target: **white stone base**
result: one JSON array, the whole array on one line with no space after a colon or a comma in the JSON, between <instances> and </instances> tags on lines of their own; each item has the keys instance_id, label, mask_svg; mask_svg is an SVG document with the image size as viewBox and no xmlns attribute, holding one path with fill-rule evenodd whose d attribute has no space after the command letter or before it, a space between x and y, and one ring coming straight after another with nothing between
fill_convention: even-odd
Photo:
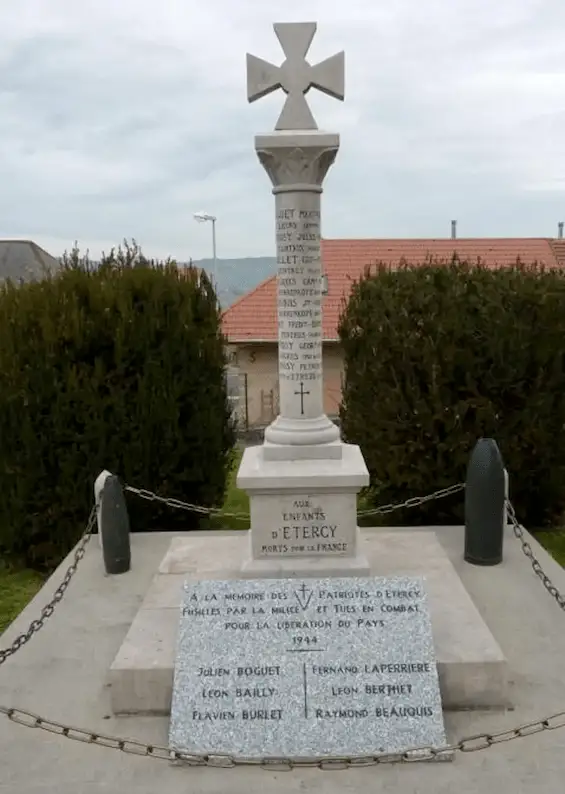
<instances>
[{"instance_id":1,"label":"white stone base","mask_svg":"<svg viewBox=\"0 0 565 794\"><path fill-rule=\"evenodd\" d=\"M443 707L448 710L510 706L509 685L510 671L503 653L468 594L451 562L432 531L411 531L362 528L361 546L370 563L370 576L424 576L430 609ZM184 582L205 579L240 579L243 562L248 554L249 540L247 531L198 533L173 540L109 671L109 680L112 710L116 714L170 714L179 612Z\"/></svg>"},{"instance_id":2,"label":"white stone base","mask_svg":"<svg viewBox=\"0 0 565 794\"><path fill-rule=\"evenodd\" d=\"M285 460L289 461L308 460L340 460L342 456L344 444L338 440L331 442L313 445L292 445L274 444L266 440L262 446L263 459L266 461L281 461Z\"/></svg>"},{"instance_id":3,"label":"white stone base","mask_svg":"<svg viewBox=\"0 0 565 794\"><path fill-rule=\"evenodd\" d=\"M246 448L237 477L237 486L249 493L251 526L250 560L245 563L242 573L246 578L264 575L271 578L284 572L289 576L320 575L366 575L369 565L358 550L357 492L369 483L369 474L358 446L336 442L329 445L320 445L318 452L325 446L333 448L332 456L313 458L292 458L281 453L289 448L279 447L280 459L270 457L276 444Z\"/></svg>"},{"instance_id":4,"label":"white stone base","mask_svg":"<svg viewBox=\"0 0 565 794\"><path fill-rule=\"evenodd\" d=\"M296 419L285 417L279 415L265 430L265 441L270 448L267 458L273 448L281 450L290 449L291 453L289 459L304 457L300 452L301 447L316 451L324 447L333 447L333 456L338 457L340 444L340 429L323 413L316 418ZM320 456L314 453L314 457Z\"/></svg>"},{"instance_id":5,"label":"white stone base","mask_svg":"<svg viewBox=\"0 0 565 794\"><path fill-rule=\"evenodd\" d=\"M245 449L237 476L237 487L250 493L263 491L273 493L280 490L295 489L335 492L346 490L356 492L369 484L369 474L358 446L338 442L342 454L338 457L300 459L287 457L275 460L265 458L265 445L252 446ZM320 445L319 449L323 449L326 445Z\"/></svg>"}]
</instances>

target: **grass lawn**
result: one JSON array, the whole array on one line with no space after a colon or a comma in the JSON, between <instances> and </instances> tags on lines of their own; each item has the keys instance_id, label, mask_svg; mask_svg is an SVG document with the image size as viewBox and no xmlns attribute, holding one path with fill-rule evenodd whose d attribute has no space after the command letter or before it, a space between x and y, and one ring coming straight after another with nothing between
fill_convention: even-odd
<instances>
[{"instance_id":1,"label":"grass lawn","mask_svg":"<svg viewBox=\"0 0 565 794\"><path fill-rule=\"evenodd\" d=\"M536 532L535 535L536 540L545 548L562 567L565 567L565 529L561 528L551 531Z\"/></svg>"},{"instance_id":2,"label":"grass lawn","mask_svg":"<svg viewBox=\"0 0 565 794\"><path fill-rule=\"evenodd\" d=\"M0 561L0 635L39 590L45 580L43 576L36 572L28 570L16 570L4 567Z\"/></svg>"},{"instance_id":3,"label":"grass lawn","mask_svg":"<svg viewBox=\"0 0 565 794\"><path fill-rule=\"evenodd\" d=\"M217 514L211 518L209 525L211 529L249 529L249 519L237 518L229 514L236 513L240 513L249 514L249 500L247 494L236 487L236 478L243 451L238 449L229 478L225 501L221 513Z\"/></svg>"}]
</instances>

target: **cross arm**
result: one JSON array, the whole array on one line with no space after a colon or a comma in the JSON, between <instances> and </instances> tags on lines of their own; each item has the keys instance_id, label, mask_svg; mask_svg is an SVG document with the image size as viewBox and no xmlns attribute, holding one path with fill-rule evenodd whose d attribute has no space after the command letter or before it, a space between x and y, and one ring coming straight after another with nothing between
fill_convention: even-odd
<instances>
[{"instance_id":1,"label":"cross arm","mask_svg":"<svg viewBox=\"0 0 565 794\"><path fill-rule=\"evenodd\" d=\"M251 103L269 94L282 87L281 82L280 68L262 59L247 53L247 89L248 101Z\"/></svg>"},{"instance_id":2,"label":"cross arm","mask_svg":"<svg viewBox=\"0 0 565 794\"><path fill-rule=\"evenodd\" d=\"M343 51L311 67L310 72L310 85L316 88L327 95L342 101L345 95L345 54Z\"/></svg>"}]
</instances>

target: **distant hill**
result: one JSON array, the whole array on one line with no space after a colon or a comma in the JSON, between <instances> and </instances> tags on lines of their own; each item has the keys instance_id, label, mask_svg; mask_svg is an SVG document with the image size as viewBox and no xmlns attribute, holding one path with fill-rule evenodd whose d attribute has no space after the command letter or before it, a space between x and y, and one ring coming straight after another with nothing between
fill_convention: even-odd
<instances>
[{"instance_id":1,"label":"distant hill","mask_svg":"<svg viewBox=\"0 0 565 794\"><path fill-rule=\"evenodd\" d=\"M26 280L41 278L46 270L56 271L59 266L58 260L53 257L42 248L32 241L22 240L0 240L0 281L8 278L17 281L21 279Z\"/></svg>"},{"instance_id":2,"label":"distant hill","mask_svg":"<svg viewBox=\"0 0 565 794\"><path fill-rule=\"evenodd\" d=\"M226 308L239 298L247 293L263 281L276 273L276 257L250 257L237 259L217 259L218 296L222 307ZM209 259L193 260L193 265L203 269L212 275L213 267L213 260Z\"/></svg>"},{"instance_id":3,"label":"distant hill","mask_svg":"<svg viewBox=\"0 0 565 794\"><path fill-rule=\"evenodd\" d=\"M260 283L276 273L276 257L249 257L236 259L218 259L216 265L218 285L218 295L222 308L227 308L236 300L250 291ZM213 273L213 259L192 260L193 266L206 270L211 276ZM0 241L0 266L2 265L2 241ZM99 261L91 261L92 267L98 267ZM178 261L179 266L187 265L187 262ZM0 267L0 280L3 275ZM34 246L33 242L25 245Z\"/></svg>"}]
</instances>

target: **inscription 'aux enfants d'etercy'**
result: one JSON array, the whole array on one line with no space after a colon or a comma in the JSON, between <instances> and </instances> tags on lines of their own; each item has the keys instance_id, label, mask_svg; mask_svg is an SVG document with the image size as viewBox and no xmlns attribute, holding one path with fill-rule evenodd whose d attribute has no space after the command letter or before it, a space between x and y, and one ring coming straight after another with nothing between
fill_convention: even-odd
<instances>
[{"instance_id":1,"label":"inscription 'aux enfants d'etercy'","mask_svg":"<svg viewBox=\"0 0 565 794\"><path fill-rule=\"evenodd\" d=\"M343 542L336 542L336 534L339 529L338 523L328 520L326 512L322 507L313 504L311 500L294 500L291 509L283 510L281 516L281 525L271 531L271 537L273 541L297 541L301 543L308 541L329 541L325 544L327 552L341 552L345 550ZM288 551L288 546L279 543L279 545L264 546L266 551L284 553Z\"/></svg>"},{"instance_id":2,"label":"inscription 'aux enfants d'etercy'","mask_svg":"<svg viewBox=\"0 0 565 794\"><path fill-rule=\"evenodd\" d=\"M325 520L325 514L320 507L313 507L310 500L295 500L293 503L293 511L285 512L282 513L283 521L304 521Z\"/></svg>"}]
</instances>

